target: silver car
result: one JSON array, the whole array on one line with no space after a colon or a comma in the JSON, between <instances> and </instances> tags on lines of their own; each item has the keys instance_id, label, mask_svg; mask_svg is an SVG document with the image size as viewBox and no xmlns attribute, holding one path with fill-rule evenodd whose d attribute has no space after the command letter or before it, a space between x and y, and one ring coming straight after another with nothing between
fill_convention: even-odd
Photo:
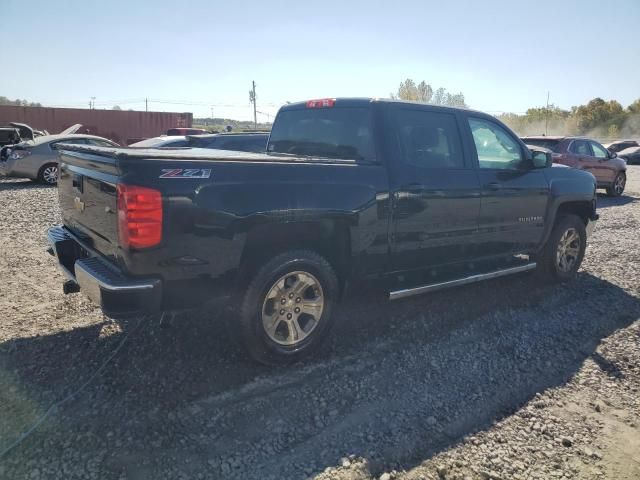
<instances>
[{"instance_id":1,"label":"silver car","mask_svg":"<svg viewBox=\"0 0 640 480\"><path fill-rule=\"evenodd\" d=\"M58 154L56 148L57 143L93 145L98 146L118 146L118 144L108 139L92 135L75 133L83 126L78 124L71 127L59 134L38 136L31 140L25 141L15 145L4 146L0 155L0 175L13 177L28 178L50 185L56 185L58 176Z\"/></svg>"},{"instance_id":2,"label":"silver car","mask_svg":"<svg viewBox=\"0 0 640 480\"><path fill-rule=\"evenodd\" d=\"M189 146L189 142L186 136L168 136L164 135L164 136L149 138L133 144L129 145L129 147L138 148L166 148L187 147Z\"/></svg>"}]
</instances>

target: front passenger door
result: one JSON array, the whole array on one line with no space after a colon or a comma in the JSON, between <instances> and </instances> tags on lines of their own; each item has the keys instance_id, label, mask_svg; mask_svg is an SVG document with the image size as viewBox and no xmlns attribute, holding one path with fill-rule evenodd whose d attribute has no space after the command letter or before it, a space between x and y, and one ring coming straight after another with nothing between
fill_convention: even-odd
<instances>
[{"instance_id":1,"label":"front passenger door","mask_svg":"<svg viewBox=\"0 0 640 480\"><path fill-rule=\"evenodd\" d=\"M479 234L481 245L481 255L492 256L531 250L537 246L542 239L549 192L548 182L542 169L535 169L524 148L514 135L498 122L486 118L468 117L468 124L475 149L475 160L482 193L479 223Z\"/></svg>"},{"instance_id":2,"label":"front passenger door","mask_svg":"<svg viewBox=\"0 0 640 480\"><path fill-rule=\"evenodd\" d=\"M597 179L598 184L608 184L613 183L617 170L611 164L608 151L598 143L593 141L589 141L592 152L592 169L591 171Z\"/></svg>"}]
</instances>

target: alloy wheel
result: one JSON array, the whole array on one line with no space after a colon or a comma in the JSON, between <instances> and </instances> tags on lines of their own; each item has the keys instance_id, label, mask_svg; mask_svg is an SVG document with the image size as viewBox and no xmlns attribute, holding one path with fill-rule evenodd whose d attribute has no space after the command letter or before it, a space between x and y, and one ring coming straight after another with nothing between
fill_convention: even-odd
<instances>
[{"instance_id":1,"label":"alloy wheel","mask_svg":"<svg viewBox=\"0 0 640 480\"><path fill-rule=\"evenodd\" d=\"M578 260L581 246L581 239L578 231L574 228L568 228L562 235L559 240L556 255L556 264L559 270L563 272L570 272Z\"/></svg>"},{"instance_id":2,"label":"alloy wheel","mask_svg":"<svg viewBox=\"0 0 640 480\"><path fill-rule=\"evenodd\" d=\"M281 345L294 346L300 343L314 331L321 319L324 308L324 295L322 287L317 278L310 273L302 271L295 271L286 274L279 278L270 288L264 300L262 310L262 321L265 332L271 340Z\"/></svg>"},{"instance_id":3,"label":"alloy wheel","mask_svg":"<svg viewBox=\"0 0 640 480\"><path fill-rule=\"evenodd\" d=\"M621 195L623 192L625 187L626 181L626 177L621 174L616 177L614 185L614 191L615 191L617 195Z\"/></svg>"},{"instance_id":4,"label":"alloy wheel","mask_svg":"<svg viewBox=\"0 0 640 480\"><path fill-rule=\"evenodd\" d=\"M44 169L42 173L42 177L47 184L55 184L57 183L58 175L58 167L56 166L49 166Z\"/></svg>"}]
</instances>

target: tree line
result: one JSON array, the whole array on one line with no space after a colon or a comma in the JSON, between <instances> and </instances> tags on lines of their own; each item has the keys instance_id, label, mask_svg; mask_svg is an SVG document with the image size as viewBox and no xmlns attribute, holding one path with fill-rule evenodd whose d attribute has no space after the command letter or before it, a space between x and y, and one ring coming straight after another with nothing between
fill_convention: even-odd
<instances>
[{"instance_id":1,"label":"tree line","mask_svg":"<svg viewBox=\"0 0 640 480\"><path fill-rule=\"evenodd\" d=\"M11 100L4 96L0 96L0 105L20 106L33 107L42 107L42 104L35 102L30 102L26 99L22 99Z\"/></svg>"},{"instance_id":2,"label":"tree line","mask_svg":"<svg viewBox=\"0 0 640 480\"><path fill-rule=\"evenodd\" d=\"M640 98L636 100L625 108L616 100L606 101L598 97L589 101L586 105L574 106L567 110L555 106L530 108L523 114L504 113L498 117L520 135L582 135L599 138L611 139L640 137Z\"/></svg>"},{"instance_id":3,"label":"tree line","mask_svg":"<svg viewBox=\"0 0 640 480\"><path fill-rule=\"evenodd\" d=\"M640 97L625 108L616 100L606 101L598 97L591 100L585 105L574 106L568 110L560 108L552 104L547 107L536 107L528 109L524 114L504 113L496 116L521 136L528 135L583 135L601 138L615 139L626 137L640 137ZM452 94L442 87L435 90L424 80L417 84L413 79L407 79L401 82L396 93L391 94L391 98L418 102L459 107L467 107L463 93Z\"/></svg>"}]
</instances>

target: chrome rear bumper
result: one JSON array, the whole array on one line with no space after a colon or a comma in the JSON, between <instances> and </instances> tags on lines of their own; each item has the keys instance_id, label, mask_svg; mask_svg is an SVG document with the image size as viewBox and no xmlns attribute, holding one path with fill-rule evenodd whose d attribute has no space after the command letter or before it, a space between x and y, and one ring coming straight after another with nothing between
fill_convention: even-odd
<instances>
[{"instance_id":1,"label":"chrome rear bumper","mask_svg":"<svg viewBox=\"0 0 640 480\"><path fill-rule=\"evenodd\" d=\"M57 258L59 266L70 281L75 283L84 294L101 307L104 313L111 317L118 318L160 311L162 283L160 279L154 278L136 278L125 275L119 268L104 257L94 251L63 226L57 226L49 229L47 235L50 247L49 252ZM76 289L65 287L65 291L78 291Z\"/></svg>"}]
</instances>

